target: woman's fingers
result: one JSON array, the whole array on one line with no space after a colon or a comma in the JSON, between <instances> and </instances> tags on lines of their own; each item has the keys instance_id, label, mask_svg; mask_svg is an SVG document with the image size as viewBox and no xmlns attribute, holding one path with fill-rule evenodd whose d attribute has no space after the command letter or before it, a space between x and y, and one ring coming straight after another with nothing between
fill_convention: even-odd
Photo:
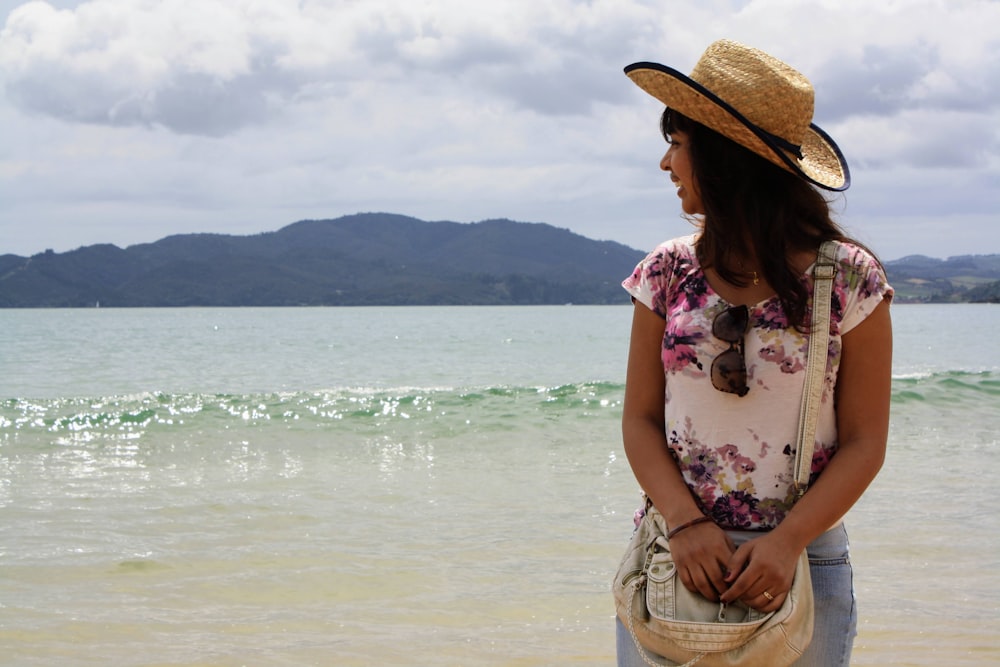
<instances>
[{"instance_id":1,"label":"woman's fingers","mask_svg":"<svg viewBox=\"0 0 1000 667\"><path fill-rule=\"evenodd\" d=\"M724 589L723 577L721 568L716 568L718 571L714 573L701 566L697 566L679 572L682 582L688 590L698 593L709 600L715 601L719 601L721 593Z\"/></svg>"},{"instance_id":2,"label":"woman's fingers","mask_svg":"<svg viewBox=\"0 0 1000 667\"><path fill-rule=\"evenodd\" d=\"M780 608L787 596L787 592L778 593L776 594L765 588L763 592L757 595L752 595L742 601L749 606L762 612L767 613L774 611Z\"/></svg>"},{"instance_id":3,"label":"woman's fingers","mask_svg":"<svg viewBox=\"0 0 1000 667\"><path fill-rule=\"evenodd\" d=\"M682 584L689 590L700 594L709 600L718 601L722 592L727 588L725 577L732 546L724 532L712 524L700 524L685 531L671 541L671 548Z\"/></svg>"}]
</instances>

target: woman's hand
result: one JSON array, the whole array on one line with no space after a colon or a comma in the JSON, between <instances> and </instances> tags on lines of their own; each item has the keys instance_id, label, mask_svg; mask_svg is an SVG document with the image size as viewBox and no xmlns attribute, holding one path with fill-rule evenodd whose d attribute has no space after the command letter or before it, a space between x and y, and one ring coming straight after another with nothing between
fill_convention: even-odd
<instances>
[{"instance_id":1,"label":"woman's hand","mask_svg":"<svg viewBox=\"0 0 1000 667\"><path fill-rule=\"evenodd\" d=\"M738 600L751 607L765 613L779 609L792 586L796 567L801 551L790 544L783 542L778 535L771 533L748 541L735 550L727 564L729 573L725 580L725 590L720 601L728 603Z\"/></svg>"},{"instance_id":2,"label":"woman's hand","mask_svg":"<svg viewBox=\"0 0 1000 667\"><path fill-rule=\"evenodd\" d=\"M725 579L729 562L735 550L734 544L725 532L714 523L706 522L686 528L669 540L670 549L680 580L687 589L713 601L719 601L721 593L729 587Z\"/></svg>"}]
</instances>

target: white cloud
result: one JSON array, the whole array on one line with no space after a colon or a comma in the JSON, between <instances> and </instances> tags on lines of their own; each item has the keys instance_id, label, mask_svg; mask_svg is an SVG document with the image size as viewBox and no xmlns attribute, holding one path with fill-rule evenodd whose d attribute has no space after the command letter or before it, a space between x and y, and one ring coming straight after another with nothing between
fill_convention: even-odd
<instances>
[{"instance_id":1,"label":"white cloud","mask_svg":"<svg viewBox=\"0 0 1000 667\"><path fill-rule=\"evenodd\" d=\"M279 227L302 217L333 217L362 210L388 210L430 219L473 220L498 217L547 222L645 249L670 234L687 232L672 191L656 168L662 146L656 127L658 105L626 81L621 67L636 60L658 60L688 72L708 42L733 37L772 52L805 72L817 86L817 122L838 140L851 162L855 185L848 195L845 217L886 243L885 256L922 242L925 254L938 254L939 240L959 214L995 244L971 243L968 252L1000 251L1000 234L982 223L996 214L1000 178L998 104L1000 3L983 0L915 0L872 3L867 0L513 0L474 4L463 0L54 0L50 3L0 0L0 18L8 11L0 39L0 190L0 250L23 253L102 242L124 245L190 230L250 233ZM906 238L880 233L911 217L922 220Z\"/></svg>"},{"instance_id":2,"label":"white cloud","mask_svg":"<svg viewBox=\"0 0 1000 667\"><path fill-rule=\"evenodd\" d=\"M600 60L600 49L626 37L624 24L615 25L609 4L514 2L514 11L503 3L477 6L475 12L459 2L328 2L300 4L289 0L125 0L91 0L73 11L57 10L43 2L31 2L12 11L0 41L0 61L9 98L22 109L72 121L114 125L159 124L177 132L218 136L271 118L302 95L346 96L374 80L403 91L419 86L438 95L443 87L453 87L472 98L498 99L549 114L585 113L595 101L622 99L624 89ZM587 33L600 22L601 32Z\"/></svg>"}]
</instances>

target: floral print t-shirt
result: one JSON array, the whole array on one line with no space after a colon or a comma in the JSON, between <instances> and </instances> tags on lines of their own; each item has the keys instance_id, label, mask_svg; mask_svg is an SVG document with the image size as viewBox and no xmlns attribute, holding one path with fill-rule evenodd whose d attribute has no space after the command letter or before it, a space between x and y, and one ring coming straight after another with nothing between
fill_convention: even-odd
<instances>
[{"instance_id":1,"label":"floral print t-shirt","mask_svg":"<svg viewBox=\"0 0 1000 667\"><path fill-rule=\"evenodd\" d=\"M667 442L687 484L707 515L723 528L737 530L770 530L780 523L794 502L794 452L809 338L789 325L779 299L775 296L749 307L750 324L744 339L749 392L742 397L714 389L710 375L713 359L731 346L713 335L711 326L716 315L731 306L712 290L696 256L694 235L665 242L648 255L622 284L632 297L666 320L661 354L666 381L665 416ZM838 449L834 396L840 360L842 336L863 321L883 299L891 298L893 291L877 261L861 247L847 243L837 244L838 271L833 285L828 362L812 466L814 481ZM812 294L811 266L801 278Z\"/></svg>"}]
</instances>

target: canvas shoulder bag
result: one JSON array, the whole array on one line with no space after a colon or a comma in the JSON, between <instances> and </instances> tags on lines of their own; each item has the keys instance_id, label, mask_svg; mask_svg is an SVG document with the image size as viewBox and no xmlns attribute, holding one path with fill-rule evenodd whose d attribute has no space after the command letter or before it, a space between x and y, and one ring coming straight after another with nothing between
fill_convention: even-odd
<instances>
[{"instance_id":1,"label":"canvas shoulder bag","mask_svg":"<svg viewBox=\"0 0 1000 667\"><path fill-rule=\"evenodd\" d=\"M647 650L684 667L785 667L800 657L810 642L814 623L813 593L807 554L803 551L798 560L791 590L779 610L764 614L739 602L727 604L711 601L688 590L679 579L670 551L666 524L662 515L650 505L635 531L615 576L612 587L618 616L629 631L641 656L653 667L660 667L646 654ZM826 242L821 247L813 272L813 303L805 383L800 409L795 466L795 486L797 497L801 497L808 487L827 360L832 284L836 271L835 242Z\"/></svg>"}]
</instances>

